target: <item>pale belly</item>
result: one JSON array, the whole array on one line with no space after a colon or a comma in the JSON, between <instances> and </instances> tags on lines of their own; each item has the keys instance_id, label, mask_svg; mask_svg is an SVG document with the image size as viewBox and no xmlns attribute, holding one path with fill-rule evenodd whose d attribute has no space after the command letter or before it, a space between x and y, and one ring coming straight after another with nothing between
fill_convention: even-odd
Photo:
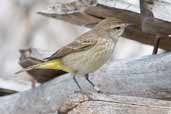
<instances>
[{"instance_id":1,"label":"pale belly","mask_svg":"<svg viewBox=\"0 0 171 114\"><path fill-rule=\"evenodd\" d=\"M63 58L63 60L64 64L68 66L74 70L76 72L80 74L85 74L93 72L100 68L101 66L105 64L110 57L111 57L113 52L114 46L115 45L113 41L110 40L110 41L99 42L97 45L90 49L89 50L76 53L71 54Z\"/></svg>"}]
</instances>

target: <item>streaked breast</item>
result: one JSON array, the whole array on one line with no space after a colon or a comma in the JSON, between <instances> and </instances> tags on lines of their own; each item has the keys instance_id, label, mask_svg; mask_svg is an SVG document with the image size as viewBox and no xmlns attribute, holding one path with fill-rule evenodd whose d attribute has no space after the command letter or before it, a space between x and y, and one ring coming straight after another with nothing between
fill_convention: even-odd
<instances>
[{"instance_id":1,"label":"streaked breast","mask_svg":"<svg viewBox=\"0 0 171 114\"><path fill-rule=\"evenodd\" d=\"M111 56L112 55L115 44L112 40L113 39L107 39L103 38L105 39L100 39L95 46L90 49L89 49L85 51L74 53L67 56L63 58L64 64L72 68L76 71L81 74L84 74L96 71L98 69L107 62L107 61Z\"/></svg>"}]
</instances>

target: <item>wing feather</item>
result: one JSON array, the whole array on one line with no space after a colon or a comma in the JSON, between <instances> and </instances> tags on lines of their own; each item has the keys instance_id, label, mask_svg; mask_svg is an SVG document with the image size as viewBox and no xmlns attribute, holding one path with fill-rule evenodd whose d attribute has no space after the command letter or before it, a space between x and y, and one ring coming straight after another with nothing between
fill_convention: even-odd
<instances>
[{"instance_id":1,"label":"wing feather","mask_svg":"<svg viewBox=\"0 0 171 114\"><path fill-rule=\"evenodd\" d=\"M88 32L82 35L75 40L69 44L60 49L50 56L51 57L49 57L45 59L50 60L63 57L69 54L81 51L84 51L93 47L97 42L97 36L98 38L97 34L93 34L95 33L91 31L89 32Z\"/></svg>"}]
</instances>

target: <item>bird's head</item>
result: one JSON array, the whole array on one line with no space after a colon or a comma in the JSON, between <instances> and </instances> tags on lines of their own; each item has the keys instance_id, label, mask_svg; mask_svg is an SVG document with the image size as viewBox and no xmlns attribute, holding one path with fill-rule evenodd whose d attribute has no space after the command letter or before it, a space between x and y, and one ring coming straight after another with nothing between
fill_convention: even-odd
<instances>
[{"instance_id":1,"label":"bird's head","mask_svg":"<svg viewBox=\"0 0 171 114\"><path fill-rule=\"evenodd\" d=\"M102 31L106 31L111 33L115 36L118 37L116 36L121 36L122 35L124 31L127 26L132 25L131 23L125 22L121 20L117 19L113 17L109 17L111 18L107 18L105 19L95 26L95 29L97 29L101 31L102 29Z\"/></svg>"}]
</instances>

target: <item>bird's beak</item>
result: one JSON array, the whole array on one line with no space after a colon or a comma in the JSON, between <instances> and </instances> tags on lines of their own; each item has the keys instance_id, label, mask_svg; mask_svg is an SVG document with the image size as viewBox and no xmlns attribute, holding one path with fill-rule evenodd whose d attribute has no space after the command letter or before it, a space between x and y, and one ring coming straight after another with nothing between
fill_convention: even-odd
<instances>
[{"instance_id":1,"label":"bird's beak","mask_svg":"<svg viewBox=\"0 0 171 114\"><path fill-rule=\"evenodd\" d=\"M126 23L125 25L126 27L135 25L136 24L130 23Z\"/></svg>"}]
</instances>

